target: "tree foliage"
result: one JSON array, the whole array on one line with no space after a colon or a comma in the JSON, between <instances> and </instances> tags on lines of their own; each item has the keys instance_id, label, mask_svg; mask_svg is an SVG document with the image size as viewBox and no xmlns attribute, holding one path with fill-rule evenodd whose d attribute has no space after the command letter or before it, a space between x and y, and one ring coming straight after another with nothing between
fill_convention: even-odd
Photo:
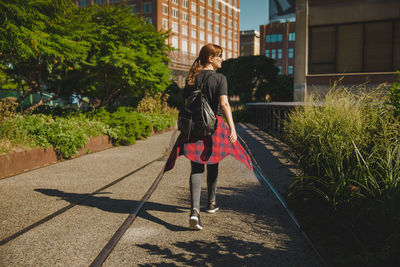
<instances>
[{"instance_id":1,"label":"tree foliage","mask_svg":"<svg viewBox=\"0 0 400 267\"><path fill-rule=\"evenodd\" d=\"M238 95L243 102L249 102L255 100L265 100L265 95L260 93L265 90L266 83L267 84L276 82L276 77L279 69L274 64L274 60L271 59L264 56L244 56L233 59L229 59L223 62L220 72L226 76L230 93L234 95Z\"/></svg>"},{"instance_id":2,"label":"tree foliage","mask_svg":"<svg viewBox=\"0 0 400 267\"><path fill-rule=\"evenodd\" d=\"M41 100L29 109L33 109L42 104L59 97L69 98L73 95L77 95L91 99L97 99L100 105L111 105L119 96L142 96L145 92L156 93L164 90L169 84L168 58L166 53L170 48L164 43L169 34L157 32L152 25L145 22L136 16L130 14L129 9L118 6L98 6L87 8L79 9L69 0L38 0L34 1L26 0L0 0L0 66L7 77L2 78L3 81L9 80L18 84L17 90L24 92L16 102L20 102L31 94L41 94ZM45 91L55 94L49 99L45 100L43 96Z\"/></svg>"}]
</instances>

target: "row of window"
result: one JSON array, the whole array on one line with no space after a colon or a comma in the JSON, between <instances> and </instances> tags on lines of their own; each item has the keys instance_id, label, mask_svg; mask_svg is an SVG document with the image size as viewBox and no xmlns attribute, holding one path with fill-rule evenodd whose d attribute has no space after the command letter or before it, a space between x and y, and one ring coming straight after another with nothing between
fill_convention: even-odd
<instances>
[{"instance_id":1,"label":"row of window","mask_svg":"<svg viewBox=\"0 0 400 267\"><path fill-rule=\"evenodd\" d=\"M274 59L282 59L282 49L266 49L265 52L265 56ZM293 58L294 56L294 48L288 48L288 58Z\"/></svg>"},{"instance_id":2,"label":"row of window","mask_svg":"<svg viewBox=\"0 0 400 267\"><path fill-rule=\"evenodd\" d=\"M216 25L213 32L213 28L211 24L208 24L208 30L217 34L221 34L223 36L227 36L227 37L232 39L233 37L233 32L224 28L223 27L220 31L220 27ZM172 32L179 33L179 25L176 21L171 23L171 28ZM164 30L168 30L169 29L168 20L163 18L162 21L162 26ZM181 27L181 33L185 35L187 35L188 27L189 26L183 25ZM205 26L200 23L200 27L203 28ZM237 38L237 33L234 34L235 38L236 40ZM204 32L200 30L200 33L204 34ZM192 29L192 31L197 31L194 29Z\"/></svg>"},{"instance_id":3,"label":"row of window","mask_svg":"<svg viewBox=\"0 0 400 267\"><path fill-rule=\"evenodd\" d=\"M294 73L294 67L293 65L289 65L288 68L287 72L290 76L291 75ZM282 74L282 70L283 70L282 66L277 66L279 70L278 74Z\"/></svg>"},{"instance_id":4,"label":"row of window","mask_svg":"<svg viewBox=\"0 0 400 267\"><path fill-rule=\"evenodd\" d=\"M233 27L233 23L231 19L226 19L228 18L224 17L223 16L220 21L220 15L219 14L215 14L215 21L220 22L224 25L227 25L232 28ZM172 12L171 13L172 17L177 18L179 18L179 10L175 8L172 8ZM163 4L162 9L163 14L168 15L169 13L169 6L165 4ZM181 11L182 19L182 20L187 21L188 21L189 16L187 12ZM212 11L208 11L208 16L209 20L214 18L213 13ZM204 10L201 6L200 11L200 15L204 16L205 15ZM238 25L236 21L234 24L235 29L237 29ZM196 16L192 15L192 21L196 20Z\"/></svg>"},{"instance_id":5,"label":"row of window","mask_svg":"<svg viewBox=\"0 0 400 267\"><path fill-rule=\"evenodd\" d=\"M237 18L239 10L235 10L233 9L237 9L229 3L233 1L228 1L224 2L219 0L212 1L214 0L208 0L208 6L212 7L214 1L215 5L214 6L216 10L219 10L220 8L223 13L227 12L230 16L234 15L235 18ZM182 6L184 8L189 8L189 5L188 0L181 0ZM197 4L195 3L191 3L191 9L193 12L197 12ZM200 6L199 11L201 15L205 15L205 8ZM173 0L172 2L176 4L179 4L179 0ZM204 2L206 1L202 1L200 2ZM229 2L228 4L225 2Z\"/></svg>"},{"instance_id":6,"label":"row of window","mask_svg":"<svg viewBox=\"0 0 400 267\"><path fill-rule=\"evenodd\" d=\"M181 43L180 51L185 52L189 52L188 49L188 40L182 38ZM197 43L195 42L191 42L190 47L190 53L194 55L196 55L198 54L198 50ZM172 37L171 42L172 40L172 46L177 49L179 48L179 41L178 37ZM230 51L229 50L226 54L227 58L231 58L232 56L232 52ZM215 38L214 43L219 44L219 40L216 39ZM199 50L203 45L202 43L199 47ZM209 40L208 42L212 42L212 39L211 41ZM224 47L223 43L222 46Z\"/></svg>"},{"instance_id":7,"label":"row of window","mask_svg":"<svg viewBox=\"0 0 400 267\"><path fill-rule=\"evenodd\" d=\"M281 34L267 34L266 37L266 42L269 43L278 42L282 42L282 39L283 35ZM293 32L291 34L290 32L288 38L289 40L290 41L295 41L295 33Z\"/></svg>"}]
</instances>

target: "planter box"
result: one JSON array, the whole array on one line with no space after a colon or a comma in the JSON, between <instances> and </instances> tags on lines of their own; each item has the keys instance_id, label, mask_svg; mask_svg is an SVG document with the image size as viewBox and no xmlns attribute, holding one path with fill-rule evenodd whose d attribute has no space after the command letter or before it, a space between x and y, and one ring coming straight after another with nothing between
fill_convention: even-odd
<instances>
[{"instance_id":1,"label":"planter box","mask_svg":"<svg viewBox=\"0 0 400 267\"><path fill-rule=\"evenodd\" d=\"M57 155L53 148L46 149L42 148L36 148L30 150L18 152L14 152L9 154L0 156L0 179L3 178L21 173L52 164L62 160L61 156ZM86 154L90 152L91 153L107 149L112 147L111 139L107 136L101 136L97 137L90 138L90 139L87 145L79 151L77 156L81 156Z\"/></svg>"}]
</instances>

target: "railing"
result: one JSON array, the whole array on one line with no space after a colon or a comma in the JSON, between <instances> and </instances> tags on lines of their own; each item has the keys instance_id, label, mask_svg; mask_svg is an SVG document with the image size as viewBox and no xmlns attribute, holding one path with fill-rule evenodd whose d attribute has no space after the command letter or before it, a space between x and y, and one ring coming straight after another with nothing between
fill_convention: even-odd
<instances>
[{"instance_id":1,"label":"railing","mask_svg":"<svg viewBox=\"0 0 400 267\"><path fill-rule=\"evenodd\" d=\"M289 113L296 107L304 106L306 104L303 102L271 102L267 103L263 102L257 103L248 103L247 105L248 117L252 123L261 129L272 134L279 135L284 133L284 127L283 123L287 118Z\"/></svg>"}]
</instances>

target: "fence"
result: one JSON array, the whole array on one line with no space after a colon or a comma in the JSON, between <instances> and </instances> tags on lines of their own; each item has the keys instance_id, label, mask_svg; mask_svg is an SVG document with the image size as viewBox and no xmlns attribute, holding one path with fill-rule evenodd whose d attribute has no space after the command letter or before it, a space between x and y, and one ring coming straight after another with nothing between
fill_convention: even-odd
<instances>
[{"instance_id":1,"label":"fence","mask_svg":"<svg viewBox=\"0 0 400 267\"><path fill-rule=\"evenodd\" d=\"M284 133L284 128L283 123L287 118L288 114L296 107L304 106L306 104L303 102L270 102L268 103L262 102L258 103L248 103L247 106L248 117L251 123L255 125L259 128L267 132L277 135Z\"/></svg>"}]
</instances>

